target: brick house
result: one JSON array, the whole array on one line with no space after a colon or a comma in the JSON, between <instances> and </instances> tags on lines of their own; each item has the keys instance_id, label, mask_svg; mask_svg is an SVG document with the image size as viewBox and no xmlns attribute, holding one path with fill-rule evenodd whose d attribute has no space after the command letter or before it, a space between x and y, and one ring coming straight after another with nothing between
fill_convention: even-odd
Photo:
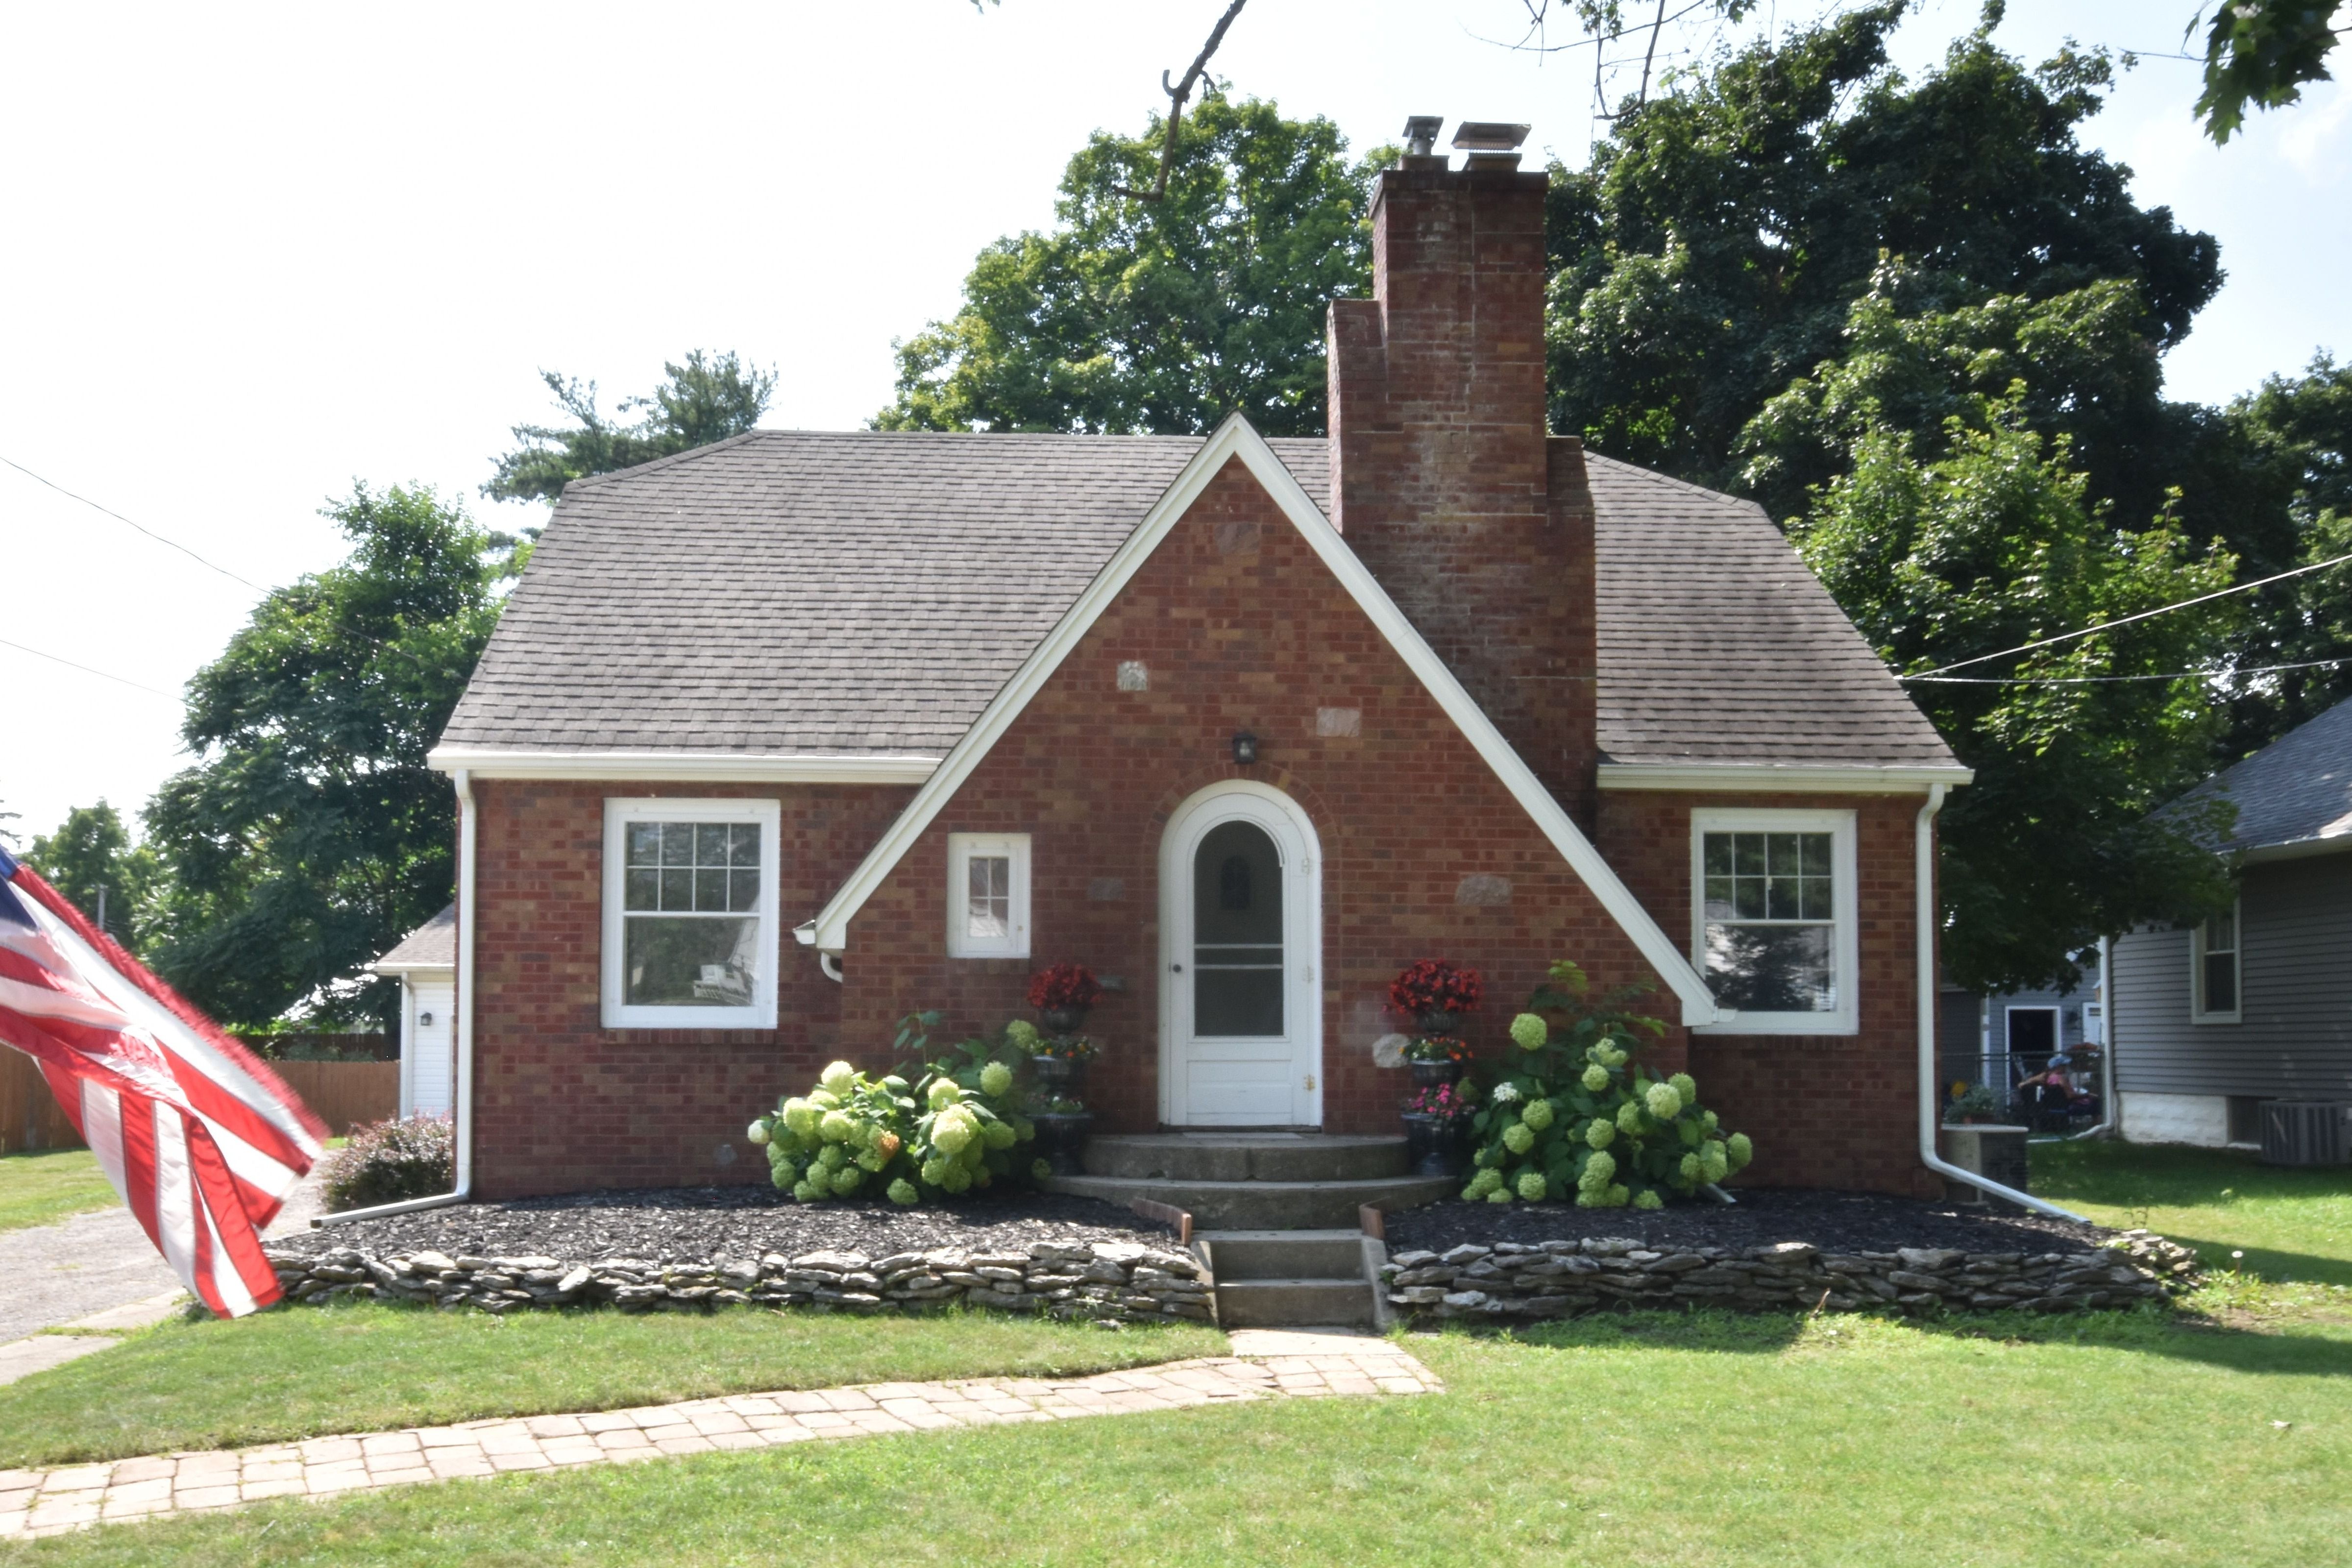
<instances>
[{"instance_id":1,"label":"brick house","mask_svg":"<svg viewBox=\"0 0 2352 1568\"><path fill-rule=\"evenodd\" d=\"M1237 415L1207 437L763 431L569 487L434 757L461 795L459 1084L477 1195L765 1178L741 1138L747 1119L837 1056L882 1068L902 1015L942 1008L950 1040L1024 1016L1027 976L1070 959L1105 977L1088 1100L1100 1131L1264 1126L1391 1132L1406 1075L1375 1064L1388 981L1411 960L1439 955L1486 972L1489 1046L1552 958L1573 956L1604 984L1646 977L1671 1027L1654 1059L1688 1069L1758 1150L1753 1180L1937 1193L1918 1152L1918 1058L1933 807L1968 775L1758 507L1591 454L1545 426L1543 176L1485 155L1405 157L1375 196L1375 295L1331 308L1328 440L1265 440Z\"/></svg>"}]
</instances>

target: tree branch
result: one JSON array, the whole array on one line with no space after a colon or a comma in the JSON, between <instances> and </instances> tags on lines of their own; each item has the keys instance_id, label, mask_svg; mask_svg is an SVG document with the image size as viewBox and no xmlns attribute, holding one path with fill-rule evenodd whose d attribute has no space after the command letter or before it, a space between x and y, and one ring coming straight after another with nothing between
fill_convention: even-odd
<instances>
[{"instance_id":1,"label":"tree branch","mask_svg":"<svg viewBox=\"0 0 2352 1568\"><path fill-rule=\"evenodd\" d=\"M1166 71L1162 72L1162 88L1171 100L1157 180L1150 191L1137 190L1122 184L1113 186L1116 195L1155 203L1164 199L1176 150L1181 114L1210 58L1220 46L1226 32L1247 0L1233 0L1181 81L1170 86Z\"/></svg>"}]
</instances>

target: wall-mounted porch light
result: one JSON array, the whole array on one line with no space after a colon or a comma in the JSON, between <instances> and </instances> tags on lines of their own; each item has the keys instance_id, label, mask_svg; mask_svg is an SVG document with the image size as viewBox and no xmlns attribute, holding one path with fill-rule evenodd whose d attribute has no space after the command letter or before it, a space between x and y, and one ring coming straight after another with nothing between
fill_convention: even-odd
<instances>
[{"instance_id":1,"label":"wall-mounted porch light","mask_svg":"<svg viewBox=\"0 0 2352 1568\"><path fill-rule=\"evenodd\" d=\"M1233 759L1237 765L1254 765L1258 760L1258 739L1254 732L1245 730L1234 733L1231 743Z\"/></svg>"}]
</instances>

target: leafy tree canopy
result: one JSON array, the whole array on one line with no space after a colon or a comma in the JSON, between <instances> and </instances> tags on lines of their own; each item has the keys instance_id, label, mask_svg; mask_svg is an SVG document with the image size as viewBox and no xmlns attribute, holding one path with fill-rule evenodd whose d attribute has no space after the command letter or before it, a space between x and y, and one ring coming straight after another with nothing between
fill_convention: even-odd
<instances>
[{"instance_id":1,"label":"leafy tree canopy","mask_svg":"<svg viewBox=\"0 0 2352 1568\"><path fill-rule=\"evenodd\" d=\"M450 899L454 803L447 784L425 761L472 671L497 616L501 579L518 568L528 548L474 525L460 506L425 488L373 490L362 485L325 510L353 544L341 565L270 593L221 657L191 680L182 737L199 762L166 783L145 812L150 837L169 877L150 943L151 961L200 1005L226 1020L260 1025L299 1005L326 1018L355 1018L372 1005L358 984L362 968Z\"/></svg>"},{"instance_id":2,"label":"leafy tree canopy","mask_svg":"<svg viewBox=\"0 0 2352 1568\"><path fill-rule=\"evenodd\" d=\"M1554 169L1548 245L1552 259L1549 375L1555 428L1582 433L1598 449L1718 488L1736 482L1739 435L1768 400L1843 349L1848 306L1869 289L1883 252L1906 258L1915 294L1948 310L2006 294L2043 300L2105 279L2133 285L2134 330L2155 349L2178 342L2219 286L2218 247L2210 236L2180 230L2167 209L2138 207L2126 188L2130 171L2078 144L2075 128L2099 107L2112 74L2106 57L2070 50L2032 69L1990 44L1999 5L1916 85L1889 67L1885 41L1905 10L1901 0L1883 0L1722 58L1619 120L1585 173Z\"/></svg>"},{"instance_id":3,"label":"leafy tree canopy","mask_svg":"<svg viewBox=\"0 0 2352 1568\"><path fill-rule=\"evenodd\" d=\"M152 848L134 845L119 812L102 797L94 806L72 808L54 834L36 837L25 859L92 921L97 921L104 890L104 930L136 952L148 919L148 905L158 886L159 868Z\"/></svg>"},{"instance_id":4,"label":"leafy tree canopy","mask_svg":"<svg viewBox=\"0 0 2352 1568\"><path fill-rule=\"evenodd\" d=\"M2220 0L2207 26L2203 90L2195 107L2213 142L2223 144L2242 126L2247 108L2275 109L2298 101L2305 84L2332 79L2325 61L2347 31L2331 26L2340 0ZM2200 5L2188 29L2192 36L2205 11Z\"/></svg>"},{"instance_id":5,"label":"leafy tree canopy","mask_svg":"<svg viewBox=\"0 0 2352 1568\"><path fill-rule=\"evenodd\" d=\"M1211 92L1181 121L1165 199L1150 204L1119 191L1151 186L1160 162L1166 122L1158 115L1138 138L1098 132L1067 165L1053 231L1009 236L983 250L965 282L962 309L898 344L898 397L874 419L877 428L1155 433L1203 432L1236 408L1270 436L1324 432L1324 327L1328 300L1369 288L1369 237L1365 218L1370 178L1388 155L1351 165L1344 139L1328 120L1285 120L1272 102Z\"/></svg>"},{"instance_id":6,"label":"leafy tree canopy","mask_svg":"<svg viewBox=\"0 0 2352 1568\"><path fill-rule=\"evenodd\" d=\"M743 365L734 353L709 354L696 349L680 363L665 363L667 381L649 396L625 398L612 416L599 409L596 385L543 370L541 376L571 422L560 426L514 426L518 447L496 460L496 472L481 491L491 500L556 500L571 479L633 466L751 430L765 411L776 384L775 374Z\"/></svg>"}]
</instances>

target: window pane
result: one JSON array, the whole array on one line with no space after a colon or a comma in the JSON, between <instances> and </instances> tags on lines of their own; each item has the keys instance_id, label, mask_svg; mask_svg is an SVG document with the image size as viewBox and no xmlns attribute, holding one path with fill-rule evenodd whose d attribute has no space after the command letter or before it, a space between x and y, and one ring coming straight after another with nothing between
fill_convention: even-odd
<instances>
[{"instance_id":1,"label":"window pane","mask_svg":"<svg viewBox=\"0 0 2352 1568\"><path fill-rule=\"evenodd\" d=\"M752 1005L759 923L756 919L666 918L658 916L630 916L625 922L623 1002L630 1005L713 1007L745 1007Z\"/></svg>"},{"instance_id":2,"label":"window pane","mask_svg":"<svg viewBox=\"0 0 2352 1568\"><path fill-rule=\"evenodd\" d=\"M1280 968L1221 969L1195 965L1194 1032L1199 1037L1280 1037L1284 1032L1284 971Z\"/></svg>"},{"instance_id":3,"label":"window pane","mask_svg":"<svg viewBox=\"0 0 2352 1568\"><path fill-rule=\"evenodd\" d=\"M725 912L727 908L729 874L725 869L699 868L694 872L694 909L698 911ZM720 847L723 855L723 842Z\"/></svg>"},{"instance_id":4,"label":"window pane","mask_svg":"<svg viewBox=\"0 0 2352 1568\"><path fill-rule=\"evenodd\" d=\"M693 825L688 823L665 823L660 825L662 841L660 855L661 863L666 866L690 866L692 859Z\"/></svg>"},{"instance_id":5,"label":"window pane","mask_svg":"<svg viewBox=\"0 0 2352 1568\"><path fill-rule=\"evenodd\" d=\"M658 873L651 869L630 868L626 871L625 885L625 908L633 910L651 910L658 909Z\"/></svg>"},{"instance_id":6,"label":"window pane","mask_svg":"<svg viewBox=\"0 0 2352 1568\"><path fill-rule=\"evenodd\" d=\"M1729 876L1733 868L1733 860L1731 840L1728 835L1709 833L1704 837L1704 865L1706 876L1711 879Z\"/></svg>"},{"instance_id":7,"label":"window pane","mask_svg":"<svg viewBox=\"0 0 2352 1568\"><path fill-rule=\"evenodd\" d=\"M1760 876L1766 872L1764 835L1742 833L1731 836L1734 845L1734 873L1743 876Z\"/></svg>"},{"instance_id":8,"label":"window pane","mask_svg":"<svg viewBox=\"0 0 2352 1568\"><path fill-rule=\"evenodd\" d=\"M755 912L759 907L760 874L756 869L738 869L729 873L730 890L728 908L732 912Z\"/></svg>"},{"instance_id":9,"label":"window pane","mask_svg":"<svg viewBox=\"0 0 2352 1568\"><path fill-rule=\"evenodd\" d=\"M695 824L695 864L699 867L725 867L728 863L729 825L722 823Z\"/></svg>"},{"instance_id":10,"label":"window pane","mask_svg":"<svg viewBox=\"0 0 2352 1568\"><path fill-rule=\"evenodd\" d=\"M1728 876L1708 875L1704 884L1705 917L1710 921L1728 919L1734 915L1733 896L1734 880ZM1727 865L1729 858L1727 846L1724 857Z\"/></svg>"},{"instance_id":11,"label":"window pane","mask_svg":"<svg viewBox=\"0 0 2352 1568\"><path fill-rule=\"evenodd\" d=\"M1827 878L1832 875L1832 835L1823 833L1798 835L1801 850L1801 869L1805 876Z\"/></svg>"},{"instance_id":12,"label":"window pane","mask_svg":"<svg viewBox=\"0 0 2352 1568\"><path fill-rule=\"evenodd\" d=\"M651 866L658 862L662 826L657 823L630 822L625 826L626 847L625 855L626 864L633 866Z\"/></svg>"},{"instance_id":13,"label":"window pane","mask_svg":"<svg viewBox=\"0 0 2352 1568\"><path fill-rule=\"evenodd\" d=\"M1834 918L1833 879L1826 875L1803 878L1800 917L1808 920L1828 921Z\"/></svg>"},{"instance_id":14,"label":"window pane","mask_svg":"<svg viewBox=\"0 0 2352 1568\"><path fill-rule=\"evenodd\" d=\"M973 938L1000 939L1010 936L1010 857L972 856L968 862L968 895L967 934Z\"/></svg>"},{"instance_id":15,"label":"window pane","mask_svg":"<svg viewBox=\"0 0 2352 1568\"><path fill-rule=\"evenodd\" d=\"M1204 835L1194 855L1194 940L1196 943L1279 943L1284 940L1282 872L1278 852L1268 833L1250 822L1223 822Z\"/></svg>"},{"instance_id":16,"label":"window pane","mask_svg":"<svg viewBox=\"0 0 2352 1568\"><path fill-rule=\"evenodd\" d=\"M1793 920L1801 917L1801 902L1799 886L1801 879L1791 876L1775 875L1767 880L1766 913L1768 918L1777 920Z\"/></svg>"},{"instance_id":17,"label":"window pane","mask_svg":"<svg viewBox=\"0 0 2352 1568\"><path fill-rule=\"evenodd\" d=\"M666 868L658 873L661 888L659 907L665 910L687 910L692 909L692 872L688 869Z\"/></svg>"},{"instance_id":18,"label":"window pane","mask_svg":"<svg viewBox=\"0 0 2352 1568\"><path fill-rule=\"evenodd\" d=\"M2207 1013L2229 1013L2237 1009L2237 967L2233 953L2209 953L2203 960L2203 1008Z\"/></svg>"},{"instance_id":19,"label":"window pane","mask_svg":"<svg viewBox=\"0 0 2352 1568\"><path fill-rule=\"evenodd\" d=\"M2208 924L2205 946L2208 952L2231 952L2236 949L2235 924L2234 912L2213 916Z\"/></svg>"},{"instance_id":20,"label":"window pane","mask_svg":"<svg viewBox=\"0 0 2352 1568\"><path fill-rule=\"evenodd\" d=\"M1768 913L1765 901L1766 879L1759 876L1736 878L1734 884L1733 913L1737 918L1757 920L1766 918Z\"/></svg>"},{"instance_id":21,"label":"window pane","mask_svg":"<svg viewBox=\"0 0 2352 1568\"><path fill-rule=\"evenodd\" d=\"M1765 926L1709 922L1706 932L1707 979L1717 999L1735 1009L1758 1012L1834 1012L1837 999L1832 925Z\"/></svg>"},{"instance_id":22,"label":"window pane","mask_svg":"<svg viewBox=\"0 0 2352 1568\"><path fill-rule=\"evenodd\" d=\"M760 863L760 847L761 826L756 824L736 824L730 826L730 842L729 864L737 868L757 868Z\"/></svg>"}]
</instances>

